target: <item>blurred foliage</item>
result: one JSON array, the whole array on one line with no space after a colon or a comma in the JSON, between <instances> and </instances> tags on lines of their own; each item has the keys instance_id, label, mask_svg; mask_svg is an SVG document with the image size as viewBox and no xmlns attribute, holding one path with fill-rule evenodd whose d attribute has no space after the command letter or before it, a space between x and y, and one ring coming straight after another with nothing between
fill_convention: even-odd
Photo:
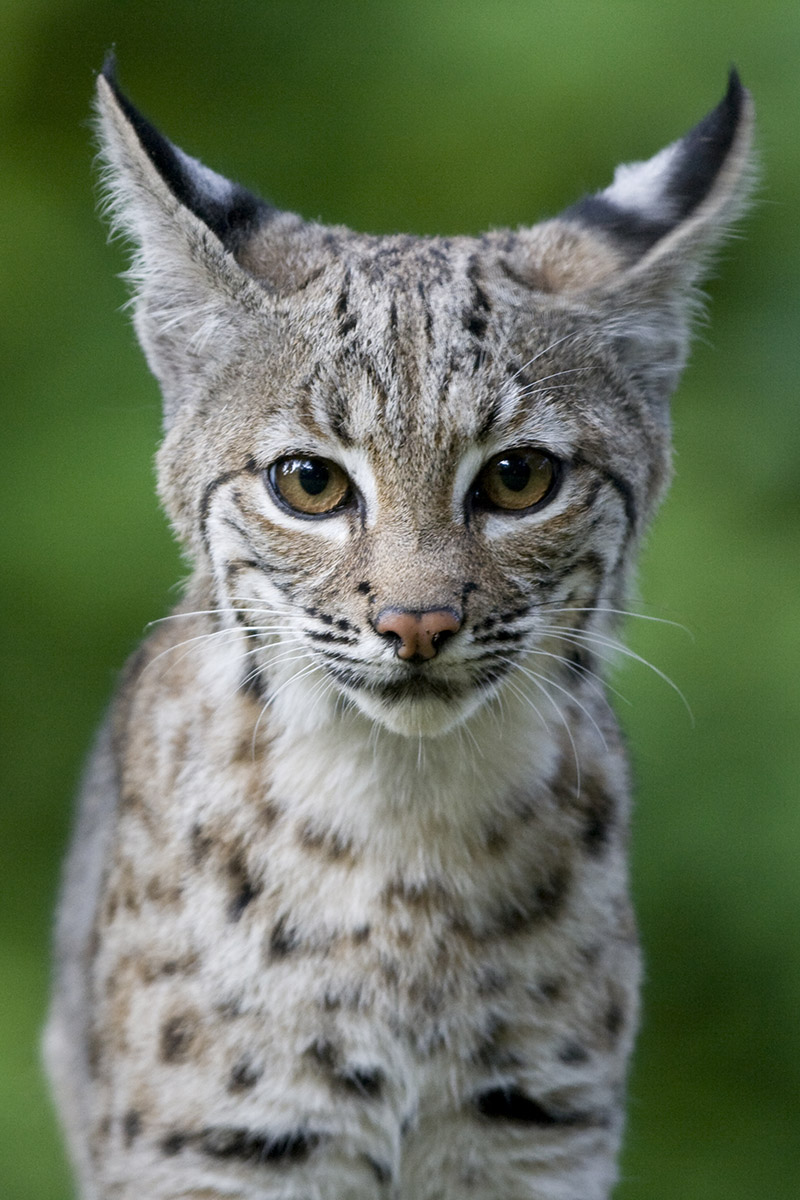
<instances>
[{"instance_id":1,"label":"blurred foliage","mask_svg":"<svg viewBox=\"0 0 800 1200\"><path fill-rule=\"evenodd\" d=\"M159 400L121 308L123 251L107 247L94 207L88 115L94 71L116 41L124 86L174 141L288 208L371 231L464 232L529 222L606 183L616 162L647 156L692 125L721 95L733 60L758 101L763 172L759 201L711 285L713 324L702 333L675 404L676 478L641 571L641 612L682 623L690 632L647 621L630 622L631 645L680 684L695 720L658 677L635 663L619 671L620 709L630 734L638 781L633 875L649 965L644 1025L635 1065L621 1200L794 1198L800 1183L800 871L800 687L800 407L795 396L797 375L800 6L779 0L757 10L750 0L723 4L487 0L237 0L236 5L185 0L161 4L108 0L5 0L0 12L3 215L0 310L4 395L2 558L5 578L0 941L0 1195L11 1200L67 1200L71 1186L38 1065L37 1039L45 1004L50 917L80 762L119 668L149 619L162 615L184 570L154 499L151 462L159 431Z\"/></svg>"}]
</instances>

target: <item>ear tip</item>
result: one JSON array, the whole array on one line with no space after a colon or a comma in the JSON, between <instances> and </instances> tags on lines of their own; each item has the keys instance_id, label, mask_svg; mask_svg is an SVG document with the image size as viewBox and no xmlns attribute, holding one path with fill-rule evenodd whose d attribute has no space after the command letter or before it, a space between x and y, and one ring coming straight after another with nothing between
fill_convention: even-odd
<instances>
[{"instance_id":1,"label":"ear tip","mask_svg":"<svg viewBox=\"0 0 800 1200\"><path fill-rule=\"evenodd\" d=\"M738 118L749 97L749 93L743 85L737 67L732 63L729 70L727 90L722 102L734 119Z\"/></svg>"},{"instance_id":2,"label":"ear tip","mask_svg":"<svg viewBox=\"0 0 800 1200\"><path fill-rule=\"evenodd\" d=\"M119 85L117 71L117 60L115 46L112 45L105 55L102 67L96 77L96 89L99 99L107 104L110 98L114 99L118 105L124 105L124 98Z\"/></svg>"},{"instance_id":3,"label":"ear tip","mask_svg":"<svg viewBox=\"0 0 800 1200\"><path fill-rule=\"evenodd\" d=\"M725 99L729 102L735 102L740 105L750 93L743 85L737 66L732 63L729 68L728 81L728 87Z\"/></svg>"},{"instance_id":4,"label":"ear tip","mask_svg":"<svg viewBox=\"0 0 800 1200\"><path fill-rule=\"evenodd\" d=\"M103 79L115 94L119 89L117 75L117 64L116 47L112 44L105 55L102 66L98 75L98 83Z\"/></svg>"},{"instance_id":5,"label":"ear tip","mask_svg":"<svg viewBox=\"0 0 800 1200\"><path fill-rule=\"evenodd\" d=\"M116 49L113 44L106 53L100 73L106 80L112 86L116 85L117 65Z\"/></svg>"},{"instance_id":6,"label":"ear tip","mask_svg":"<svg viewBox=\"0 0 800 1200\"><path fill-rule=\"evenodd\" d=\"M719 105L717 111L725 115L729 124L734 127L747 122L748 118L752 118L753 108L753 100L750 92L743 84L738 70L735 64L731 64L729 70L727 91Z\"/></svg>"}]
</instances>

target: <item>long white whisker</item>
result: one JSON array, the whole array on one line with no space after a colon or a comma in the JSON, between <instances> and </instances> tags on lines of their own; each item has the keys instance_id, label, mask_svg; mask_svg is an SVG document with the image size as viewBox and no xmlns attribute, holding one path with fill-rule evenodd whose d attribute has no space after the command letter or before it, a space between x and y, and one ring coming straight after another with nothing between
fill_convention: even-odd
<instances>
[{"instance_id":1,"label":"long white whisker","mask_svg":"<svg viewBox=\"0 0 800 1200\"><path fill-rule=\"evenodd\" d=\"M575 607L551 607L547 605L537 606L537 611L542 611L555 615L573 613L596 613L616 615L670 626L678 629L685 633L694 641L694 634L686 625L670 619L628 610L597 606Z\"/></svg>"},{"instance_id":2,"label":"long white whisker","mask_svg":"<svg viewBox=\"0 0 800 1200\"><path fill-rule=\"evenodd\" d=\"M255 753L256 738L261 721L268 708L272 706L280 693L288 685L306 677L316 671L320 669L317 663L312 661L305 667L295 672L277 688L275 692L271 693L267 698L261 709L253 730L252 741L253 753Z\"/></svg>"},{"instance_id":3,"label":"long white whisker","mask_svg":"<svg viewBox=\"0 0 800 1200\"><path fill-rule=\"evenodd\" d=\"M217 630L186 639L166 648L146 664L144 671L148 671L158 663L162 658L186 647L189 647L180 658L169 664L171 669L177 666L191 653L193 648L197 648L197 643L204 642L236 634L247 637L252 635L247 635L238 627L227 627L222 630Z\"/></svg>"},{"instance_id":4,"label":"long white whisker","mask_svg":"<svg viewBox=\"0 0 800 1200\"><path fill-rule=\"evenodd\" d=\"M559 684L550 677L534 671L529 667L509 657L504 657L500 660L513 665L518 670L535 682L539 681L546 695L548 690L542 685L546 684L562 693L583 712L598 734L606 751L608 748L605 736L590 712L568 689ZM547 697L553 702L552 697Z\"/></svg>"},{"instance_id":5,"label":"long white whisker","mask_svg":"<svg viewBox=\"0 0 800 1200\"><path fill-rule=\"evenodd\" d=\"M556 654L539 648L535 648L530 652L538 656L542 656L550 658L566 666L571 670L579 672L587 685L595 695L602 699L606 699L606 690L610 691L626 704L632 703L624 695L606 681L598 672L594 671L582 664L571 661L563 655Z\"/></svg>"},{"instance_id":6,"label":"long white whisker","mask_svg":"<svg viewBox=\"0 0 800 1200\"><path fill-rule=\"evenodd\" d=\"M579 367L559 371L547 376L540 377L526 385L521 389L513 393L519 398L523 398L529 396L533 390L537 389L543 391L563 390L557 387L549 388L543 388L542 385L552 380L579 373L585 373L593 368L587 367ZM564 385L565 388L572 385Z\"/></svg>"},{"instance_id":7,"label":"long white whisker","mask_svg":"<svg viewBox=\"0 0 800 1200\"><path fill-rule=\"evenodd\" d=\"M580 764L575 741L567 719L559 706L533 674L526 672L524 673L543 695L559 719L564 728L571 745L576 773L576 797L580 794L581 777ZM507 676L506 681L508 685L521 699L525 700L539 717L543 724L545 730L549 732L549 726L541 711L523 689Z\"/></svg>"},{"instance_id":8,"label":"long white whisker","mask_svg":"<svg viewBox=\"0 0 800 1200\"><path fill-rule=\"evenodd\" d=\"M592 648L598 645L649 668L654 674L665 682L679 697L687 712L693 728L695 724L693 712L684 694L678 686L668 675L646 659L617 640L595 632L577 631L569 627L550 626L541 631L565 641Z\"/></svg>"},{"instance_id":9,"label":"long white whisker","mask_svg":"<svg viewBox=\"0 0 800 1200\"><path fill-rule=\"evenodd\" d=\"M568 340L579 336L575 330L570 332L550 343L543 349L527 360L510 378L509 382L513 382L517 377L531 365L546 355L551 351Z\"/></svg>"},{"instance_id":10,"label":"long white whisker","mask_svg":"<svg viewBox=\"0 0 800 1200\"><path fill-rule=\"evenodd\" d=\"M542 684L534 673L525 670L523 672L545 697L557 715L564 728L571 745L576 773L576 797L580 796L581 780L581 771L579 758L576 744L569 723L560 707ZM535 705L529 700L534 710L538 712ZM517 687L518 694L525 695Z\"/></svg>"}]
</instances>

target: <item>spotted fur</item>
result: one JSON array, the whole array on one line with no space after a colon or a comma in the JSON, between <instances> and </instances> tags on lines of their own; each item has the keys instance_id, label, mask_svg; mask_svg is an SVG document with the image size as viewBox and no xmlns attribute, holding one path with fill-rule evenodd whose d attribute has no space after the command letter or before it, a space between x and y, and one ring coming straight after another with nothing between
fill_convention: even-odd
<instances>
[{"instance_id":1,"label":"spotted fur","mask_svg":"<svg viewBox=\"0 0 800 1200\"><path fill-rule=\"evenodd\" d=\"M603 1200L614 1184L626 1069L638 1015L639 952L627 886L628 783L625 756L602 683L637 545L670 474L666 401L684 361L693 290L709 255L740 210L747 173L751 102L733 73L726 98L698 128L648 163L622 167L610 188L541 226L471 238L366 237L279 213L170 145L122 96L109 63L97 87L113 219L135 242L136 329L165 396L165 437L159 456L159 493L194 568L184 601L132 658L91 762L59 913L57 982L46 1042L47 1060L85 1200L373 1200ZM481 502L479 481L492 456L534 446L553 467L547 499L516 513ZM274 464L291 455L333 462L350 479L348 504L320 518L301 515L275 492Z\"/></svg>"}]
</instances>

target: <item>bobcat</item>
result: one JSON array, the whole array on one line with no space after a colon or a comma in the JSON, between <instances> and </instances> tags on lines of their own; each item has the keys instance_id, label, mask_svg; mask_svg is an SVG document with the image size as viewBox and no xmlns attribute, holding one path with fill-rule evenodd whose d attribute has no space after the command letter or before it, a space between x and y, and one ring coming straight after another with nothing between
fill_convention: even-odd
<instances>
[{"instance_id":1,"label":"bobcat","mask_svg":"<svg viewBox=\"0 0 800 1200\"><path fill-rule=\"evenodd\" d=\"M183 601L132 658L91 761L58 918L56 987L46 1038L47 1060L84 1200L602 1200L615 1183L626 1069L637 1019L640 958L627 885L628 770L603 681L638 542L669 477L668 399L684 363L697 279L746 200L752 108L734 70L724 100L687 135L647 161L619 167L611 186L533 228L454 238L359 235L278 211L171 145L124 97L109 60L97 83L111 210L134 244L135 328L165 397L165 437L158 457L159 493L193 568Z\"/></svg>"}]
</instances>

